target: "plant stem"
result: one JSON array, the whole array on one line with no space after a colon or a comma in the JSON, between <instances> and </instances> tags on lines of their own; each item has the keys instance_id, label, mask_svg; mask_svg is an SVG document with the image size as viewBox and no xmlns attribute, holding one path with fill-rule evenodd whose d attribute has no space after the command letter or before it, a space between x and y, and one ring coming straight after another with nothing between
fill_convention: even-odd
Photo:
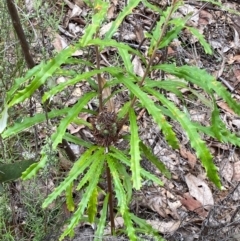
<instances>
[{"instance_id":1,"label":"plant stem","mask_svg":"<svg viewBox=\"0 0 240 241\"><path fill-rule=\"evenodd\" d=\"M98 92L99 106L99 113L103 111L103 99L102 94L103 90L103 86L101 74L98 73L97 75L98 89L99 94ZM96 60L97 68L99 71L100 67L100 59L99 48L96 44L95 48L96 52Z\"/></svg>"},{"instance_id":2,"label":"plant stem","mask_svg":"<svg viewBox=\"0 0 240 241\"><path fill-rule=\"evenodd\" d=\"M33 68L35 65L35 63L31 54L28 42L27 42L25 34L21 24L17 9L15 5L15 4L14 0L6 0L9 13L12 20L12 23L15 30L17 34L22 50L25 60L29 69ZM71 161L75 161L76 160L76 156L73 152L68 143L66 140L63 140L63 144L65 148L66 153ZM46 113L51 110L46 102L43 106ZM44 92L43 86L39 86L39 90L41 97L43 96ZM33 105L30 97L30 111L34 110L33 109L32 107ZM31 112L29 114L33 115ZM36 147L38 146L36 143ZM37 131L34 132L37 133Z\"/></svg>"}]
</instances>

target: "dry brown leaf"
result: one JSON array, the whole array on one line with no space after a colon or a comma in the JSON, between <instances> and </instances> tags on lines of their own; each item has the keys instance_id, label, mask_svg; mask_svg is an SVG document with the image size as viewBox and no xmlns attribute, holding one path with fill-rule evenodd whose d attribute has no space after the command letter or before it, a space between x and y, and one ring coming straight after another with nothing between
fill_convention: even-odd
<instances>
[{"instance_id":1,"label":"dry brown leaf","mask_svg":"<svg viewBox=\"0 0 240 241\"><path fill-rule=\"evenodd\" d=\"M184 197L180 200L183 206L185 206L188 210L196 212L199 216L203 217L207 217L208 212L205 210L204 209L202 203L195 199L190 195L188 194L190 193L186 193L182 196Z\"/></svg>"},{"instance_id":2,"label":"dry brown leaf","mask_svg":"<svg viewBox=\"0 0 240 241\"><path fill-rule=\"evenodd\" d=\"M228 63L229 64L231 64L235 62L240 63L240 55L236 55L233 57L229 58Z\"/></svg>"},{"instance_id":3,"label":"dry brown leaf","mask_svg":"<svg viewBox=\"0 0 240 241\"><path fill-rule=\"evenodd\" d=\"M226 181L231 182L233 175L233 167L232 163L229 162L229 160L225 159L223 161L222 159L220 171L221 175Z\"/></svg>"},{"instance_id":4,"label":"dry brown leaf","mask_svg":"<svg viewBox=\"0 0 240 241\"><path fill-rule=\"evenodd\" d=\"M197 160L196 156L189 151L188 151L183 147L181 145L180 150L180 155L184 158L188 160L189 164L192 169L194 168L197 161Z\"/></svg>"},{"instance_id":5,"label":"dry brown leaf","mask_svg":"<svg viewBox=\"0 0 240 241\"><path fill-rule=\"evenodd\" d=\"M99 33L100 37L101 37L107 33L110 29L113 23L114 22L110 22L102 26Z\"/></svg>"},{"instance_id":6,"label":"dry brown leaf","mask_svg":"<svg viewBox=\"0 0 240 241\"><path fill-rule=\"evenodd\" d=\"M75 17L79 17L81 15L82 11L82 10L76 3L73 7L72 11L69 17L70 19Z\"/></svg>"},{"instance_id":7,"label":"dry brown leaf","mask_svg":"<svg viewBox=\"0 0 240 241\"><path fill-rule=\"evenodd\" d=\"M212 15L212 14L204 10L201 10L199 14L199 18L198 23L199 25L204 26L208 24L210 24L216 21L214 19Z\"/></svg>"},{"instance_id":8,"label":"dry brown leaf","mask_svg":"<svg viewBox=\"0 0 240 241\"><path fill-rule=\"evenodd\" d=\"M59 52L67 47L68 45L64 38L60 36L60 35L56 33L55 36L55 37L52 43L56 51Z\"/></svg>"},{"instance_id":9,"label":"dry brown leaf","mask_svg":"<svg viewBox=\"0 0 240 241\"><path fill-rule=\"evenodd\" d=\"M181 221L177 220L178 221L173 220L168 222L152 220L146 220L147 223L150 224L153 228L157 230L161 233L172 233L174 232L180 227Z\"/></svg>"},{"instance_id":10,"label":"dry brown leaf","mask_svg":"<svg viewBox=\"0 0 240 241\"><path fill-rule=\"evenodd\" d=\"M135 56L135 57L132 63L133 65L133 72L137 75L141 77L143 77L144 73L144 70L143 70L141 62L138 56Z\"/></svg>"},{"instance_id":11,"label":"dry brown leaf","mask_svg":"<svg viewBox=\"0 0 240 241\"><path fill-rule=\"evenodd\" d=\"M100 76L99 76L101 79L100 84L101 82L102 93L102 97L103 101L107 99L109 100L104 104L107 106L107 110L110 112L115 112L115 107L114 102L112 98L109 98L109 97L111 94L111 88L109 87L104 87L106 83L106 79Z\"/></svg>"},{"instance_id":12,"label":"dry brown leaf","mask_svg":"<svg viewBox=\"0 0 240 241\"><path fill-rule=\"evenodd\" d=\"M85 4L83 0L74 0L74 3L77 5L81 8L85 6Z\"/></svg>"},{"instance_id":13,"label":"dry brown leaf","mask_svg":"<svg viewBox=\"0 0 240 241\"><path fill-rule=\"evenodd\" d=\"M107 17L108 19L112 19L114 16L115 8L116 8L114 4L111 4L111 5L108 10L107 13Z\"/></svg>"},{"instance_id":14,"label":"dry brown leaf","mask_svg":"<svg viewBox=\"0 0 240 241\"><path fill-rule=\"evenodd\" d=\"M234 169L233 180L238 181L240 181L240 161L236 162L235 162L233 167Z\"/></svg>"},{"instance_id":15,"label":"dry brown leaf","mask_svg":"<svg viewBox=\"0 0 240 241\"><path fill-rule=\"evenodd\" d=\"M201 179L196 177L189 173L185 177L186 182L189 189L189 191L190 195L200 202L205 207L203 208L208 209L210 208L209 205L211 206L214 205L214 202L212 193L210 189L206 183Z\"/></svg>"},{"instance_id":16,"label":"dry brown leaf","mask_svg":"<svg viewBox=\"0 0 240 241\"><path fill-rule=\"evenodd\" d=\"M235 112L227 105L228 104L222 101L218 101L217 104L220 108L235 116L236 116Z\"/></svg>"}]
</instances>

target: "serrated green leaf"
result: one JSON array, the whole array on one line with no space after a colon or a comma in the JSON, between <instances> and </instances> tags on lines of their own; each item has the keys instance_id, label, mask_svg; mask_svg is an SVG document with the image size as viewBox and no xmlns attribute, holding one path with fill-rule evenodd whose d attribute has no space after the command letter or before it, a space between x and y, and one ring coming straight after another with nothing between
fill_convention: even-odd
<instances>
[{"instance_id":1,"label":"serrated green leaf","mask_svg":"<svg viewBox=\"0 0 240 241\"><path fill-rule=\"evenodd\" d=\"M10 107L16 104L24 101L25 99L30 97L39 87L45 83L48 78L52 76L55 71L60 67L71 54L75 52L76 48L76 47L69 46L69 47L63 50L54 58L50 60L45 64L40 66L41 67L36 74L34 78L30 83L30 84L23 89L24 90L19 90L14 94L13 99L9 102L8 107Z\"/></svg>"},{"instance_id":2,"label":"serrated green leaf","mask_svg":"<svg viewBox=\"0 0 240 241\"><path fill-rule=\"evenodd\" d=\"M103 207L101 211L101 216L99 222L97 226L97 229L94 236L94 241L102 241L102 237L104 233L105 226L107 214L107 210L108 204L109 194L107 194L105 198L103 203Z\"/></svg>"},{"instance_id":3,"label":"serrated green leaf","mask_svg":"<svg viewBox=\"0 0 240 241\"><path fill-rule=\"evenodd\" d=\"M89 223L93 224L95 220L96 215L97 213L98 195L97 186L93 191L89 199L87 210Z\"/></svg>"},{"instance_id":4,"label":"serrated green leaf","mask_svg":"<svg viewBox=\"0 0 240 241\"><path fill-rule=\"evenodd\" d=\"M72 233L73 231L73 230L78 223L82 216L90 198L91 194L96 187L98 183L100 176L102 173L105 157L106 156L102 155L99 164L98 168L95 173L94 177L86 188L85 193L84 193L76 211L71 218L70 223L67 228L62 235L61 234L60 240L63 240L64 237Z\"/></svg>"},{"instance_id":5,"label":"serrated green leaf","mask_svg":"<svg viewBox=\"0 0 240 241\"><path fill-rule=\"evenodd\" d=\"M95 2L94 0L94 9L95 13L92 17L92 22L86 29L84 34L81 38L80 43L83 47L85 47L89 40L93 39L94 38L93 35L96 34L103 21L106 17L108 8L109 6L109 2L100 0L96 0Z\"/></svg>"},{"instance_id":6,"label":"serrated green leaf","mask_svg":"<svg viewBox=\"0 0 240 241\"><path fill-rule=\"evenodd\" d=\"M150 88L146 87L147 88L144 87L148 92L156 97L162 104L166 106L169 111L174 115L176 120L179 122L186 133L190 141L191 146L196 150L196 153L206 171L208 177L217 187L221 188L221 184L220 179L218 175L216 166L214 165L212 156L204 141L202 140L195 127L194 126L184 113L179 110L176 106L162 95L156 91Z\"/></svg>"},{"instance_id":7,"label":"serrated green leaf","mask_svg":"<svg viewBox=\"0 0 240 241\"><path fill-rule=\"evenodd\" d=\"M99 148L92 156L92 157L95 161L89 166L89 170L87 172L81 179L81 180L78 185L76 189L76 190L80 190L86 183L91 181L92 177L95 176L95 173L97 170L99 163L104 155L104 150L103 148Z\"/></svg>"},{"instance_id":8,"label":"serrated green leaf","mask_svg":"<svg viewBox=\"0 0 240 241\"><path fill-rule=\"evenodd\" d=\"M139 144L140 140L138 134L138 129L136 117L134 112L132 108L129 109L130 130L131 133L130 146L131 166L133 185L133 187L137 190L139 190L141 187L140 164L140 159L141 161Z\"/></svg>"},{"instance_id":9,"label":"serrated green leaf","mask_svg":"<svg viewBox=\"0 0 240 241\"><path fill-rule=\"evenodd\" d=\"M173 28L173 30L169 31L167 31L161 42L159 46L159 49L161 49L169 45L172 41L173 40L177 38L178 36L178 35L184 27L184 25L180 26L178 26Z\"/></svg>"},{"instance_id":10,"label":"serrated green leaf","mask_svg":"<svg viewBox=\"0 0 240 241\"><path fill-rule=\"evenodd\" d=\"M123 215L126 209L128 208L127 203L127 199L126 194L120 179L118 170L117 170L115 165L114 160L110 155L107 155L106 157L109 169L110 169L111 174L114 185L114 191L115 191L118 202L119 209L121 214Z\"/></svg>"},{"instance_id":11,"label":"serrated green leaf","mask_svg":"<svg viewBox=\"0 0 240 241\"><path fill-rule=\"evenodd\" d=\"M133 226L132 219L131 221L131 216L128 210L125 210L124 215L123 213L124 225L126 229L126 232L131 241L137 241L137 237L135 233L135 228Z\"/></svg>"},{"instance_id":12,"label":"serrated green leaf","mask_svg":"<svg viewBox=\"0 0 240 241\"><path fill-rule=\"evenodd\" d=\"M74 212L75 207L73 199L72 190L73 192L73 181L66 189L66 202L68 210L72 212L73 210Z\"/></svg>"},{"instance_id":13,"label":"serrated green leaf","mask_svg":"<svg viewBox=\"0 0 240 241\"><path fill-rule=\"evenodd\" d=\"M231 96L231 95L221 83L217 81L214 77L210 75L204 70L200 69L196 67L188 66L183 66L177 67L173 65L164 64L162 65L154 66L153 70L154 69L160 69L166 72L174 75L180 78L182 78L201 87L203 89L209 94L213 94L213 90L216 93L226 101L229 106L236 114L240 115L240 104L234 100Z\"/></svg>"},{"instance_id":14,"label":"serrated green leaf","mask_svg":"<svg viewBox=\"0 0 240 241\"><path fill-rule=\"evenodd\" d=\"M176 135L173 131L171 126L166 120L164 116L161 112L155 105L153 101L149 98L147 94L140 89L139 86L133 83L132 82L130 76L129 78L119 75L118 78L120 83L122 83L140 100L142 104L148 111L158 125L161 130L162 128L162 131L166 139L171 146L175 149L179 147L178 138L177 140Z\"/></svg>"},{"instance_id":15,"label":"serrated green leaf","mask_svg":"<svg viewBox=\"0 0 240 241\"><path fill-rule=\"evenodd\" d=\"M44 93L42 100L44 102L48 99L53 97L56 94L60 92L66 88L66 87L74 85L79 82L83 80L85 80L95 75L100 74L104 72L108 72L112 74L116 74L123 70L119 69L121 68L111 67L108 67L104 68L99 69L101 70L96 69L85 73L76 75L73 79L69 79L68 81L61 83L50 90L48 92Z\"/></svg>"},{"instance_id":16,"label":"serrated green leaf","mask_svg":"<svg viewBox=\"0 0 240 241\"><path fill-rule=\"evenodd\" d=\"M42 205L43 208L45 208L57 198L73 181L74 180L82 173L83 173L85 169L89 167L89 166L93 160L92 156L93 156L92 152L93 152L99 147L95 146L93 146L90 148L82 154L80 158L75 162L67 177L65 178L63 182L61 182L59 186L55 188L55 190L45 199L43 204Z\"/></svg>"},{"instance_id":17,"label":"serrated green leaf","mask_svg":"<svg viewBox=\"0 0 240 241\"><path fill-rule=\"evenodd\" d=\"M41 123L46 120L46 114L45 114L40 113L36 114L32 117L27 117L23 119L21 123L15 123L14 125L9 127L3 132L2 137L4 139L9 137L14 136L23 131L33 126L34 125ZM47 114L48 119L54 118L58 116L61 116L69 112L70 108L65 108L63 109L58 110L56 109L52 109L50 113L49 111Z\"/></svg>"},{"instance_id":18,"label":"serrated green leaf","mask_svg":"<svg viewBox=\"0 0 240 241\"><path fill-rule=\"evenodd\" d=\"M206 54L212 54L212 50L210 46L207 42L202 34L195 28L186 26L187 29L198 39L200 43L204 48Z\"/></svg>"},{"instance_id":19,"label":"serrated green leaf","mask_svg":"<svg viewBox=\"0 0 240 241\"><path fill-rule=\"evenodd\" d=\"M124 165L120 162L118 162L115 158L113 159L117 170L118 170L120 177L123 183L123 186L126 191L127 197L127 205L131 202L132 198L132 194L133 188L131 181L131 178L126 169L126 166ZM113 158L112 156L111 158Z\"/></svg>"},{"instance_id":20,"label":"serrated green leaf","mask_svg":"<svg viewBox=\"0 0 240 241\"><path fill-rule=\"evenodd\" d=\"M129 73L133 73L133 65L131 61L131 57L127 50L122 48L118 48L118 52L122 59L124 64L124 66Z\"/></svg>"},{"instance_id":21,"label":"serrated green leaf","mask_svg":"<svg viewBox=\"0 0 240 241\"><path fill-rule=\"evenodd\" d=\"M29 167L23 172L21 177L24 181L25 180L29 179L36 175L39 169L44 168L45 165L48 159L48 156L44 153L43 153L39 162L33 164Z\"/></svg>"},{"instance_id":22,"label":"serrated green leaf","mask_svg":"<svg viewBox=\"0 0 240 241\"><path fill-rule=\"evenodd\" d=\"M108 154L114 157L116 159L120 161L126 165L130 167L130 161L126 155L121 151L113 147L110 147L111 152ZM147 178L145 179L150 180L157 184L161 186L163 186L163 183L159 178L145 170L146 169L141 168L140 172L142 177Z\"/></svg>"},{"instance_id":23,"label":"serrated green leaf","mask_svg":"<svg viewBox=\"0 0 240 241\"><path fill-rule=\"evenodd\" d=\"M114 22L113 22L111 27L109 31L106 34L104 40L107 41L111 39L113 35L119 27L122 22L127 15L131 14L133 9L139 4L140 0L128 0L128 2L123 9L118 15Z\"/></svg>"},{"instance_id":24,"label":"serrated green leaf","mask_svg":"<svg viewBox=\"0 0 240 241\"><path fill-rule=\"evenodd\" d=\"M11 100L15 93L19 88L22 84L29 80L34 76L36 76L38 72L42 69L45 64L46 63L42 62L40 64L29 70L27 72L24 77L15 79L13 86L10 89L7 93L7 102L9 102Z\"/></svg>"},{"instance_id":25,"label":"serrated green leaf","mask_svg":"<svg viewBox=\"0 0 240 241\"><path fill-rule=\"evenodd\" d=\"M132 48L126 44L117 42L118 41L111 39L113 40L107 40L107 41L96 38L97 39L90 40L88 43L89 46L94 45L94 46L97 45L103 47L116 47L118 49L123 49L140 57L141 60L145 65L146 63L147 65L145 56L144 56L138 51ZM111 74L115 75L119 72L120 73L123 71L120 71L116 68L117 71L111 73Z\"/></svg>"},{"instance_id":26,"label":"serrated green leaf","mask_svg":"<svg viewBox=\"0 0 240 241\"><path fill-rule=\"evenodd\" d=\"M152 162L159 170L164 176L170 179L171 178L171 174L169 170L167 168L164 163L159 160L151 151L143 142L140 142L140 146L141 150L144 154L148 161Z\"/></svg>"},{"instance_id":27,"label":"serrated green leaf","mask_svg":"<svg viewBox=\"0 0 240 241\"><path fill-rule=\"evenodd\" d=\"M160 231L155 230L151 225L147 223L145 219L142 219L138 217L131 213L130 212L131 218L134 222L135 223L141 228L142 232L142 233L147 234L148 234L155 237L158 241L164 241L166 240L162 238L158 233Z\"/></svg>"},{"instance_id":28,"label":"serrated green leaf","mask_svg":"<svg viewBox=\"0 0 240 241\"><path fill-rule=\"evenodd\" d=\"M65 118L62 119L55 133L51 136L53 142L52 146L54 150L58 145L60 142L61 144L64 135L68 126L73 120L81 111L84 107L89 101L91 99L95 96L96 96L96 92L88 92L90 93L86 93L83 97L82 96L79 100L69 111Z\"/></svg>"}]
</instances>

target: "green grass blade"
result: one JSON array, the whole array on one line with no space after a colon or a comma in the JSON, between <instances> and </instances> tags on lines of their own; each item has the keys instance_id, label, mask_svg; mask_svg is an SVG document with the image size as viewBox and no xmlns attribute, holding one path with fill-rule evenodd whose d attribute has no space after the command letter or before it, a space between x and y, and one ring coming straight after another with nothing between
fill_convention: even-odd
<instances>
[{"instance_id":1,"label":"green grass blade","mask_svg":"<svg viewBox=\"0 0 240 241\"><path fill-rule=\"evenodd\" d=\"M161 113L160 109L156 107L153 101L149 98L147 94L140 89L139 86L133 83L130 78L127 78L123 76L118 76L119 80L119 82L124 84L141 102L143 106L147 109L149 113L153 118L158 125L161 130L162 128L162 131L166 139L171 146L176 150L179 146L178 139L176 138L176 134L174 133L170 124L166 121L165 116Z\"/></svg>"},{"instance_id":2,"label":"green grass blade","mask_svg":"<svg viewBox=\"0 0 240 241\"><path fill-rule=\"evenodd\" d=\"M157 98L162 104L166 106L169 111L174 115L176 119L181 125L184 130L185 130L188 137L190 141L191 146L196 150L196 153L206 171L208 177L217 187L221 188L221 184L220 179L217 172L217 167L214 165L212 156L204 141L201 138L196 129L192 123L183 112L182 112L171 102L158 92L150 88L144 88L151 94Z\"/></svg>"},{"instance_id":3,"label":"green grass blade","mask_svg":"<svg viewBox=\"0 0 240 241\"><path fill-rule=\"evenodd\" d=\"M95 220L96 215L97 213L98 195L97 186L93 191L89 199L87 210L88 217L89 223L93 224Z\"/></svg>"},{"instance_id":4,"label":"green grass blade","mask_svg":"<svg viewBox=\"0 0 240 241\"><path fill-rule=\"evenodd\" d=\"M143 142L140 142L140 146L141 150L144 154L148 161L152 162L159 170L164 176L170 179L171 178L171 174L169 170L167 168L164 163L159 160L152 152Z\"/></svg>"},{"instance_id":5,"label":"green grass blade","mask_svg":"<svg viewBox=\"0 0 240 241\"><path fill-rule=\"evenodd\" d=\"M94 151L98 148L97 146L93 146L82 154L80 158L75 162L67 177L65 178L63 182L61 182L59 186L55 188L55 190L45 199L43 204L42 205L43 208L45 208L57 198L73 181L74 180L87 168L88 168L91 163L93 160L92 156L95 156L91 153Z\"/></svg>"},{"instance_id":6,"label":"green grass blade","mask_svg":"<svg viewBox=\"0 0 240 241\"><path fill-rule=\"evenodd\" d=\"M78 223L81 218L88 203L91 195L94 189L96 188L99 181L100 176L102 173L103 168L104 164L105 157L106 156L102 155L100 160L99 165L96 171L94 176L89 183L89 184L86 188L85 192L82 197L81 201L79 204L78 208L71 218L70 223L67 228L61 236L60 239L61 241L67 235L71 234L73 231L73 230Z\"/></svg>"},{"instance_id":7,"label":"green grass blade","mask_svg":"<svg viewBox=\"0 0 240 241\"><path fill-rule=\"evenodd\" d=\"M83 97L82 96L79 100L69 111L66 117L62 119L56 131L52 136L53 145L52 143L53 149L55 149L56 148L58 144L62 142L62 139L65 133L68 126L73 120L81 111L84 107L89 101L91 99L95 96L96 96L96 92L88 92L90 93L86 93Z\"/></svg>"},{"instance_id":8,"label":"green grass blade","mask_svg":"<svg viewBox=\"0 0 240 241\"><path fill-rule=\"evenodd\" d=\"M140 159L141 161L139 144L140 140L138 134L138 129L136 117L133 109L131 107L129 110L130 130L131 134L130 145L131 167L132 174L133 186L136 190L139 190L141 187L140 164Z\"/></svg>"},{"instance_id":9,"label":"green grass blade","mask_svg":"<svg viewBox=\"0 0 240 241\"><path fill-rule=\"evenodd\" d=\"M23 131L37 124L41 123L46 120L46 114L45 114L40 113L36 114L32 117L27 117L22 120L21 123L14 122L16 123L14 125L7 128L2 135L3 140L4 139L9 137L14 136ZM59 110L55 109L54 109L50 112L47 113L48 120L59 116L63 116L65 114L69 112L70 108L66 108L62 109Z\"/></svg>"},{"instance_id":10,"label":"green grass blade","mask_svg":"<svg viewBox=\"0 0 240 241\"><path fill-rule=\"evenodd\" d=\"M127 199L126 194L119 176L119 174L118 170L117 170L115 165L114 160L110 155L107 155L106 157L109 169L110 169L111 174L114 185L114 191L115 191L118 202L119 209L121 214L123 215L125 211L128 206L127 205Z\"/></svg>"},{"instance_id":11,"label":"green grass blade","mask_svg":"<svg viewBox=\"0 0 240 241\"><path fill-rule=\"evenodd\" d=\"M107 41L111 39L113 35L119 27L122 22L127 15L131 14L133 9L139 4L140 0L129 0L128 2L122 11L122 12L119 13L118 16L113 23L110 29L106 34L104 40Z\"/></svg>"},{"instance_id":12,"label":"green grass blade","mask_svg":"<svg viewBox=\"0 0 240 241\"><path fill-rule=\"evenodd\" d=\"M76 47L71 47L71 46L63 50L54 58L50 60L44 65L42 65L42 66L36 74L34 79L32 80L28 86L27 86L22 90L17 91L14 95L13 99L9 102L8 107L10 107L18 103L22 102L26 99L30 97L39 87L45 83L47 79L53 75L54 73L66 60L76 49Z\"/></svg>"},{"instance_id":13,"label":"green grass blade","mask_svg":"<svg viewBox=\"0 0 240 241\"><path fill-rule=\"evenodd\" d=\"M97 226L97 229L94 236L95 236L94 241L102 241L102 239L104 232L107 215L107 211L108 205L109 194L107 194L105 198L103 203L103 207L101 211L100 218L99 222Z\"/></svg>"}]
</instances>

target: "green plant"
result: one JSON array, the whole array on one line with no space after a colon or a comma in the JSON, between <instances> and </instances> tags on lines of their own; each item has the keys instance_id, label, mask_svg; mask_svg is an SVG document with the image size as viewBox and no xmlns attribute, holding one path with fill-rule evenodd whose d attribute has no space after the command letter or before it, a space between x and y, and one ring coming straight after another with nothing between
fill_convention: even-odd
<instances>
[{"instance_id":1,"label":"green plant","mask_svg":"<svg viewBox=\"0 0 240 241\"><path fill-rule=\"evenodd\" d=\"M17 79L7 94L1 120L1 137L5 139L45 120L57 117L61 119L56 130L51 136L52 149L56 150L58 146L64 139L75 144L85 146L86 150L74 164L67 176L60 184L46 199L43 204L44 209L62 193L66 192L66 202L69 210L74 212L66 229L60 239L73 234L73 229L87 212L89 223L97 223L97 227L95 240L101 240L107 217L107 205L109 205L112 232L114 234L113 189L117 200L117 214L123 217L127 234L131 240L137 240L137 232L149 233L161 240L156 231L150 227L147 223L130 213L128 206L131 199L133 189L141 189L142 179L148 179L162 186L161 180L144 169L140 165L141 156L145 156L151 162L168 178L171 178L171 174L162 162L155 157L148 146L143 143L139 136L135 110L137 104L146 109L149 114L158 125L169 145L174 149L179 148L179 142L168 118L175 121L179 122L189 139L192 146L206 171L208 177L217 187L221 188L220 178L217 173L217 169L213 162L213 158L206 144L200 137L202 132L223 142L228 142L240 146L239 137L227 130L219 116L219 111L215 103L215 95L222 97L236 113L240 116L240 106L231 96L223 86L204 70L189 66L176 66L172 64L166 64L155 65L154 61L157 50L167 47L171 42L185 27L198 38L206 53L211 54L211 49L200 33L195 29L185 25L187 20L178 18L172 19L172 15L183 2L174 0L169 8L163 11L145 0L142 3L160 14L160 19L156 24L155 30L147 36L150 43L148 53L149 60L147 61L140 51L133 49L126 44L115 41L112 37L125 17L139 4L141 0L129 0L127 5L118 16L103 39L98 38L98 30L105 18L108 7L108 3L102 0L86 1L93 10L92 22L86 29L84 34L76 44L65 49L46 63L41 63L27 72L25 76ZM32 117L25 117L22 122L7 127L7 111L14 106L27 100L43 85L48 81L49 77L66 76L70 79L43 93L42 100L43 104L54 96L62 92L67 88L81 81L88 81L93 87L93 91L86 93L71 107L60 109L53 109L47 113L39 113ZM191 88L191 84L198 86L206 92L212 101L212 119L211 126L205 127L190 120L186 113L163 95L160 90L171 92L181 97L180 88ZM113 47L117 48L125 68L118 66L100 68L99 59L99 52L106 47ZM66 132L67 127L72 122L84 124L91 128L96 143L86 142ZM118 91L110 93L110 87L119 86L120 91L128 90L130 100L115 114L112 98ZM36 175L39 170L47 165L48 155L42 147L41 159L29 167L22 175L22 179L29 179ZM99 180L105 172L107 176L108 187L100 217L97 216L98 199L97 198L100 191ZM84 59L78 60L71 57L78 48L82 50L95 47L97 66ZM120 133L123 124L130 122L130 134L123 137L129 142L129 149L122 150L113 145L121 138ZM130 55L137 55L145 66L144 75L140 77L133 73L133 66ZM153 70L160 70L175 76L178 80L152 80L149 76ZM99 99L99 108L98 113L90 111L84 108L94 97ZM84 73L79 73L68 70L77 64L91 66L91 71ZM79 190L84 189L85 191L79 204L75 207L72 195L74 189ZM78 115L87 112L92 114L91 123L81 120ZM94 84L91 78L97 75L98 91L94 90ZM102 77L105 72L111 76L107 82ZM159 102L151 100L153 95Z\"/></svg>"}]
</instances>

